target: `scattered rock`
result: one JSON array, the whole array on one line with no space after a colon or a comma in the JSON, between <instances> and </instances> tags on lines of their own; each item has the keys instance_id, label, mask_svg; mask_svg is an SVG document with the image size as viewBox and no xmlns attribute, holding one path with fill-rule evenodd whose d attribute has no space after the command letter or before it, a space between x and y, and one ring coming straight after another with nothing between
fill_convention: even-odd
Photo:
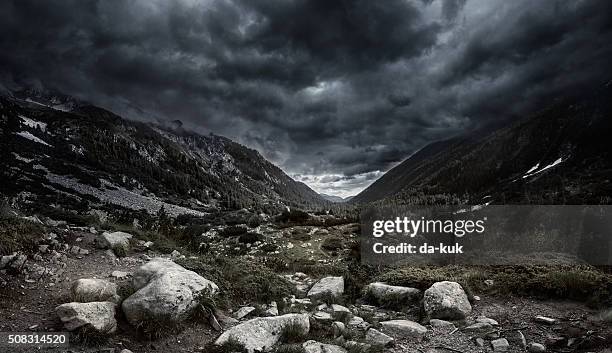
<instances>
[{"instance_id":1,"label":"scattered rock","mask_svg":"<svg viewBox=\"0 0 612 353\"><path fill-rule=\"evenodd\" d=\"M370 328L367 332L365 338L365 340L369 343L373 345L384 346L390 345L393 343L394 339L391 337L373 328Z\"/></svg>"},{"instance_id":2,"label":"scattered rock","mask_svg":"<svg viewBox=\"0 0 612 353\"><path fill-rule=\"evenodd\" d=\"M544 352L546 351L546 347L543 345L539 343L530 343L528 347L528 351L532 353L537 353Z\"/></svg>"},{"instance_id":3,"label":"scattered rock","mask_svg":"<svg viewBox=\"0 0 612 353\"><path fill-rule=\"evenodd\" d=\"M110 276L114 278L119 279L119 280L127 278L130 274L128 272L118 271L113 271Z\"/></svg>"},{"instance_id":4,"label":"scattered rock","mask_svg":"<svg viewBox=\"0 0 612 353\"><path fill-rule=\"evenodd\" d=\"M105 333L109 334L115 332L117 325L115 318L115 304L111 302L100 302L78 303L74 302L60 305L56 308L56 312L60 319L64 324L65 328L70 331L86 326L95 330L101 333Z\"/></svg>"},{"instance_id":5,"label":"scattered rock","mask_svg":"<svg viewBox=\"0 0 612 353\"><path fill-rule=\"evenodd\" d=\"M343 336L346 331L346 327L344 323L342 322L337 321L333 323L332 324L332 329L334 337L336 337Z\"/></svg>"},{"instance_id":6,"label":"scattered rock","mask_svg":"<svg viewBox=\"0 0 612 353\"><path fill-rule=\"evenodd\" d=\"M366 293L375 298L380 303L399 302L397 303L408 304L420 301L422 293L419 289L399 286L394 286L378 282L370 283L366 288Z\"/></svg>"},{"instance_id":7,"label":"scattered rock","mask_svg":"<svg viewBox=\"0 0 612 353\"><path fill-rule=\"evenodd\" d=\"M122 302L122 307L128 321L134 325L140 325L144 322L163 320L181 321L187 317L198 304L198 300L200 296L216 294L218 287L214 282L208 280L194 272L185 269L179 265L167 259L155 258L135 271L133 275L133 285L136 292Z\"/></svg>"},{"instance_id":8,"label":"scattered rock","mask_svg":"<svg viewBox=\"0 0 612 353\"><path fill-rule=\"evenodd\" d=\"M307 297L314 299L319 299L326 295L330 295L335 298L341 296L344 292L344 281L343 277L325 277L318 281L307 293Z\"/></svg>"},{"instance_id":9,"label":"scattered rock","mask_svg":"<svg viewBox=\"0 0 612 353\"><path fill-rule=\"evenodd\" d=\"M391 320L389 321L385 321L380 323L383 331L397 337L403 337L422 338L427 331L425 327L415 322L408 320Z\"/></svg>"},{"instance_id":10,"label":"scattered rock","mask_svg":"<svg viewBox=\"0 0 612 353\"><path fill-rule=\"evenodd\" d=\"M121 249L121 251L126 252L129 250L129 240L133 237L131 234L123 232L111 232L113 233L104 232L96 237L96 242L100 248L104 248L113 249L113 251L117 251L117 249Z\"/></svg>"},{"instance_id":11,"label":"scattered rock","mask_svg":"<svg viewBox=\"0 0 612 353\"><path fill-rule=\"evenodd\" d=\"M347 353L346 349L336 345L319 343L319 342L313 340L309 340L302 345L306 353Z\"/></svg>"},{"instance_id":12,"label":"scattered rock","mask_svg":"<svg viewBox=\"0 0 612 353\"><path fill-rule=\"evenodd\" d=\"M88 302L110 302L117 303L121 300L117 293L117 288L116 284L100 279L78 279L72 284L71 291L72 297L75 302L87 303Z\"/></svg>"},{"instance_id":13,"label":"scattered rock","mask_svg":"<svg viewBox=\"0 0 612 353\"><path fill-rule=\"evenodd\" d=\"M497 326L499 325L497 321L493 319L482 316L477 318L476 317L476 322L479 323L485 323L489 324L493 326Z\"/></svg>"},{"instance_id":14,"label":"scattered rock","mask_svg":"<svg viewBox=\"0 0 612 353\"><path fill-rule=\"evenodd\" d=\"M250 314L256 310L256 308L251 306L245 306L247 307L242 307L238 310L236 312L234 315L235 318L239 320L246 317Z\"/></svg>"},{"instance_id":15,"label":"scattered rock","mask_svg":"<svg viewBox=\"0 0 612 353\"><path fill-rule=\"evenodd\" d=\"M455 327L455 325L451 322L443 320L437 319L431 319L429 322L429 324L433 327L439 328L440 327Z\"/></svg>"},{"instance_id":16,"label":"scattered rock","mask_svg":"<svg viewBox=\"0 0 612 353\"><path fill-rule=\"evenodd\" d=\"M304 336L309 333L310 327L309 317L305 314L288 314L280 316L261 318L256 318L239 324L224 332L215 342L216 345L222 345L226 343L231 339L242 345L250 353L257 351L265 351L277 343L280 338L285 327L292 326L299 328Z\"/></svg>"},{"instance_id":17,"label":"scattered rock","mask_svg":"<svg viewBox=\"0 0 612 353\"><path fill-rule=\"evenodd\" d=\"M425 291L424 298L424 308L427 315L431 318L454 320L459 320L463 319L470 313L472 309L466 294L461 286L455 282L444 281L435 283Z\"/></svg>"},{"instance_id":18,"label":"scattered rock","mask_svg":"<svg viewBox=\"0 0 612 353\"><path fill-rule=\"evenodd\" d=\"M543 316L538 316L534 318L535 322L536 322L548 325L554 325L557 321L556 319Z\"/></svg>"},{"instance_id":19,"label":"scattered rock","mask_svg":"<svg viewBox=\"0 0 612 353\"><path fill-rule=\"evenodd\" d=\"M508 341L504 338L501 338L491 341L491 345L493 349L494 352L505 352L509 349L509 345Z\"/></svg>"}]
</instances>

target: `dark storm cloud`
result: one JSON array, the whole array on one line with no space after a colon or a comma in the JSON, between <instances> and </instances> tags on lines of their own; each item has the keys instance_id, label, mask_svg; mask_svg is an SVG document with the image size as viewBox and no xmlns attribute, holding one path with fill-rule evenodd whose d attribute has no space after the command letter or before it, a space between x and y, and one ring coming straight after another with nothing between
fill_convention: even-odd
<instances>
[{"instance_id":1,"label":"dark storm cloud","mask_svg":"<svg viewBox=\"0 0 612 353\"><path fill-rule=\"evenodd\" d=\"M13 0L0 3L0 79L9 86L25 82L39 84L64 91L103 106L136 120L181 119L189 129L225 135L255 148L297 178L322 191L347 196L353 194L428 142L452 136L495 120L515 117L543 107L553 98L588 92L610 79L609 64L612 58L612 3L604 0L580 1L399 0L377 1L288 0L180 1L53 1Z\"/></svg>"}]
</instances>

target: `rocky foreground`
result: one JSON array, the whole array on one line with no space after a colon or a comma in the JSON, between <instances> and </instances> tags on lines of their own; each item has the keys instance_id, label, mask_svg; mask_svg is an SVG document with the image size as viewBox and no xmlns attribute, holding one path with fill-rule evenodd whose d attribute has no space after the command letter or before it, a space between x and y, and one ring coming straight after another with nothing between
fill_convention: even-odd
<instances>
[{"instance_id":1,"label":"rocky foreground","mask_svg":"<svg viewBox=\"0 0 612 353\"><path fill-rule=\"evenodd\" d=\"M215 304L225 296L224 288L210 279L180 265L177 260L189 258L176 250L166 256L152 249L153 243L135 239L130 233L100 231L95 228L66 227L61 231L48 233L33 256L19 253L0 257L1 291L0 331L73 331L71 352L274 352L338 353L351 352L513 352L580 351L605 352L612 336L609 325L584 305L566 302L543 302L514 298L503 299L467 294L459 283L442 279L425 290L376 282L361 287L362 297L353 302L347 301L345 277L339 276L313 276L302 272L277 274L294 286L294 294L272 302L234 303L235 307L223 308ZM9 351L28 352L37 349L17 347ZM64 348L44 347L50 351L65 351Z\"/></svg>"}]
</instances>

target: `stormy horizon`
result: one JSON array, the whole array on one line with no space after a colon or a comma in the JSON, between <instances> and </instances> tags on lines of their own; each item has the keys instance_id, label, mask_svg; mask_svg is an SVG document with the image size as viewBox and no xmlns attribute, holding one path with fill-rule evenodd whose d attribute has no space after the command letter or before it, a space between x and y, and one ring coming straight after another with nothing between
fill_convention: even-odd
<instances>
[{"instance_id":1,"label":"stormy horizon","mask_svg":"<svg viewBox=\"0 0 612 353\"><path fill-rule=\"evenodd\" d=\"M609 64L612 60L612 4L605 1L566 2L401 0L378 3L363 1L188 1L140 1L130 2L64 1L60 2L8 1L0 5L0 49L7 54L0 57L0 84L9 89L26 86L53 89L110 110L127 119L149 122L182 120L185 128L202 134L215 133L255 149L297 181L302 181L319 193L344 197L356 195L394 166L428 144L530 114L558 99L577 97L609 82Z\"/></svg>"}]
</instances>

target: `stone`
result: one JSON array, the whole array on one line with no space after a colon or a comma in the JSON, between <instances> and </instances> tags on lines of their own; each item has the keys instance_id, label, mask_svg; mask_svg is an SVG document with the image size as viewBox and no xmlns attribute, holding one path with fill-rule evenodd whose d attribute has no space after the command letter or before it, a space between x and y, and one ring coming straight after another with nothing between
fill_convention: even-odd
<instances>
[{"instance_id":1,"label":"stone","mask_svg":"<svg viewBox=\"0 0 612 353\"><path fill-rule=\"evenodd\" d=\"M113 232L111 233L107 232L103 232L97 236L96 241L98 247L108 249L113 249L113 251L117 252L117 250L125 252L129 251L130 240L133 236L131 234L123 232Z\"/></svg>"},{"instance_id":2,"label":"stone","mask_svg":"<svg viewBox=\"0 0 612 353\"><path fill-rule=\"evenodd\" d=\"M71 291L73 301L85 303L90 302L104 302L108 301L110 302L117 303L121 300L117 293L117 284L100 279L78 279L72 284Z\"/></svg>"},{"instance_id":3,"label":"stone","mask_svg":"<svg viewBox=\"0 0 612 353\"><path fill-rule=\"evenodd\" d=\"M394 342L393 338L373 328L370 328L366 333L365 340L370 344L384 347L390 345Z\"/></svg>"},{"instance_id":4,"label":"stone","mask_svg":"<svg viewBox=\"0 0 612 353\"><path fill-rule=\"evenodd\" d=\"M479 337L476 337L474 340L475 344L479 347L484 347L485 342L483 338Z\"/></svg>"},{"instance_id":5,"label":"stone","mask_svg":"<svg viewBox=\"0 0 612 353\"><path fill-rule=\"evenodd\" d=\"M119 280L127 278L130 274L128 272L118 271L112 271L111 275L110 276L114 278L119 279Z\"/></svg>"},{"instance_id":6,"label":"stone","mask_svg":"<svg viewBox=\"0 0 612 353\"><path fill-rule=\"evenodd\" d=\"M425 327L415 322L408 320L392 320L380 322L381 327L383 332L388 333L396 337L422 338L427 331Z\"/></svg>"},{"instance_id":7,"label":"stone","mask_svg":"<svg viewBox=\"0 0 612 353\"><path fill-rule=\"evenodd\" d=\"M528 345L528 351L532 353L539 353L544 352L546 351L546 347L543 345L539 343L533 343L533 342Z\"/></svg>"},{"instance_id":8,"label":"stone","mask_svg":"<svg viewBox=\"0 0 612 353\"><path fill-rule=\"evenodd\" d=\"M82 327L90 328L100 333L108 334L116 332L117 324L115 318L115 303L109 302L98 302L80 303L74 302L61 305L55 308L57 314L67 330L72 331Z\"/></svg>"},{"instance_id":9,"label":"stone","mask_svg":"<svg viewBox=\"0 0 612 353\"><path fill-rule=\"evenodd\" d=\"M312 314L312 318L316 320L317 321L325 322L329 322L333 321L333 318L331 314L327 312L319 311L316 312Z\"/></svg>"},{"instance_id":10,"label":"stone","mask_svg":"<svg viewBox=\"0 0 612 353\"><path fill-rule=\"evenodd\" d=\"M127 349L124 349L119 352L121 353L133 353L132 351Z\"/></svg>"},{"instance_id":11,"label":"stone","mask_svg":"<svg viewBox=\"0 0 612 353\"><path fill-rule=\"evenodd\" d=\"M346 331L346 327L344 323L342 322L337 321L332 323L332 328L333 336L336 337L343 336Z\"/></svg>"},{"instance_id":12,"label":"stone","mask_svg":"<svg viewBox=\"0 0 612 353\"><path fill-rule=\"evenodd\" d=\"M250 353L257 351L269 351L279 340L285 327L291 326L299 329L303 335L307 335L310 329L310 324L308 314L287 314L282 316L271 317L255 318L237 325L224 332L215 342L216 345L222 345L231 340L235 341L243 346Z\"/></svg>"},{"instance_id":13,"label":"stone","mask_svg":"<svg viewBox=\"0 0 612 353\"><path fill-rule=\"evenodd\" d=\"M250 314L256 310L256 308L251 306L245 306L247 307L242 307L236 311L236 312L234 315L235 318L239 320L246 317Z\"/></svg>"},{"instance_id":14,"label":"stone","mask_svg":"<svg viewBox=\"0 0 612 353\"><path fill-rule=\"evenodd\" d=\"M270 304L264 313L265 316L278 316L279 314L277 303L274 301L270 303Z\"/></svg>"},{"instance_id":15,"label":"stone","mask_svg":"<svg viewBox=\"0 0 612 353\"><path fill-rule=\"evenodd\" d=\"M310 340L302 344L303 350L304 348L305 353L346 353L348 352L345 348L335 345L329 344L325 344L312 340Z\"/></svg>"},{"instance_id":16,"label":"stone","mask_svg":"<svg viewBox=\"0 0 612 353\"><path fill-rule=\"evenodd\" d=\"M358 316L353 316L349 321L347 325L354 328L361 329L365 330L366 329L371 325L362 318Z\"/></svg>"},{"instance_id":17,"label":"stone","mask_svg":"<svg viewBox=\"0 0 612 353\"><path fill-rule=\"evenodd\" d=\"M465 319L467 315L471 312L472 308L467 296L461 286L455 282L444 281L435 283L425 291L424 298L424 309L429 318L434 318L446 320L458 320Z\"/></svg>"},{"instance_id":18,"label":"stone","mask_svg":"<svg viewBox=\"0 0 612 353\"><path fill-rule=\"evenodd\" d=\"M486 323L478 323L478 322L464 328L463 331L467 333L476 334L484 334L492 330L493 328L492 324Z\"/></svg>"},{"instance_id":19,"label":"stone","mask_svg":"<svg viewBox=\"0 0 612 353\"><path fill-rule=\"evenodd\" d=\"M494 352L504 352L508 351L509 347L509 344L506 338L500 338L495 340L491 341L491 345L493 349Z\"/></svg>"},{"instance_id":20,"label":"stone","mask_svg":"<svg viewBox=\"0 0 612 353\"><path fill-rule=\"evenodd\" d=\"M132 284L136 292L122 302L122 308L128 321L133 325L140 325L144 322L167 320L177 322L182 321L191 314L194 309L199 305L200 296L211 296L218 292L219 288L216 284L192 271L187 270L179 265L169 260L161 258L155 258L136 270L133 275Z\"/></svg>"},{"instance_id":21,"label":"stone","mask_svg":"<svg viewBox=\"0 0 612 353\"><path fill-rule=\"evenodd\" d=\"M366 293L376 299L379 303L383 304L392 302L395 303L400 303L404 305L412 304L420 300L422 293L419 289L399 286L394 286L379 282L371 283L366 287Z\"/></svg>"},{"instance_id":22,"label":"stone","mask_svg":"<svg viewBox=\"0 0 612 353\"><path fill-rule=\"evenodd\" d=\"M330 295L335 298L340 297L344 292L344 281L343 277L325 277L320 280L314 284L312 288L307 292L307 297L314 299L320 299L326 295Z\"/></svg>"},{"instance_id":23,"label":"stone","mask_svg":"<svg viewBox=\"0 0 612 353\"><path fill-rule=\"evenodd\" d=\"M536 316L534 320L539 323L545 324L548 325L554 325L557 321L556 319L543 316Z\"/></svg>"},{"instance_id":24,"label":"stone","mask_svg":"<svg viewBox=\"0 0 612 353\"><path fill-rule=\"evenodd\" d=\"M493 326L497 326L499 325L497 321L493 319L481 316L481 317L476 318L475 322L476 321L478 323L485 323L489 324Z\"/></svg>"},{"instance_id":25,"label":"stone","mask_svg":"<svg viewBox=\"0 0 612 353\"><path fill-rule=\"evenodd\" d=\"M447 321L438 319L431 319L429 322L429 324L433 327L439 328L442 327L453 327L454 329L455 325L451 322Z\"/></svg>"}]
</instances>

